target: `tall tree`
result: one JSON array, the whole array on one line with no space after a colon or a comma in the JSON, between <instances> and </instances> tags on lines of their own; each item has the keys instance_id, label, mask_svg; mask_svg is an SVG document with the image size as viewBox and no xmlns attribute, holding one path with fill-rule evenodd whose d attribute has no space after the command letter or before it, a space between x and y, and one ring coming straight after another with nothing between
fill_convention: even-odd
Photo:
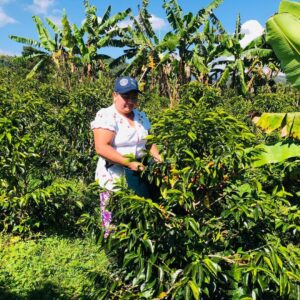
<instances>
[{"instance_id":1,"label":"tall tree","mask_svg":"<svg viewBox=\"0 0 300 300\"><path fill-rule=\"evenodd\" d=\"M39 41L33 39L11 35L10 38L15 41L26 45L36 47L35 51L28 52L24 58L27 59L38 58L37 62L27 76L27 78L31 78L46 62L52 61L58 68L59 62L57 58L59 53L59 47L60 32L57 27L50 19L46 18L47 23L54 29L55 29L55 33L52 39L47 29L40 18L37 16L33 16L33 20L35 24L38 34Z\"/></svg>"},{"instance_id":2,"label":"tall tree","mask_svg":"<svg viewBox=\"0 0 300 300\"><path fill-rule=\"evenodd\" d=\"M98 72L107 68L105 60L111 57L99 53L99 49L110 46L113 47L121 47L125 45L120 38L122 31L116 24L125 19L131 10L129 9L111 16L111 5L107 8L104 14L100 19L97 15L97 7L91 6L88 0L84 1L86 19L79 29L75 24L71 25L67 17L66 13L63 14L61 22L63 26L59 27L48 18L45 19L54 33L53 38L46 27L38 16L34 16L33 19L36 25L39 41L28 38L14 36L10 36L10 39L38 48L25 58L28 59L39 57L40 59L34 67L27 77L32 77L41 66L47 61L51 60L56 66L59 71L63 71L67 73L77 70L82 70L82 75L95 78Z\"/></svg>"},{"instance_id":3,"label":"tall tree","mask_svg":"<svg viewBox=\"0 0 300 300\"><path fill-rule=\"evenodd\" d=\"M198 72L200 68L201 55L197 55L197 45L206 43L205 35L200 32L200 28L210 19L217 20L212 11L220 5L223 0L215 0L204 9L199 10L195 16L191 12L183 16L182 11L176 0L164 1L163 6L166 12L168 21L172 29L160 41L153 29L149 20L151 16L147 8L148 1L144 0L142 8L139 11L138 19L132 16L133 28L128 27L128 48L125 52L123 58L132 59L125 72L131 72L135 75L140 75L144 78L151 70L159 80L160 90L171 99L171 103L175 103L178 96L178 90L179 86L190 81L194 67L194 63L197 62Z\"/></svg>"},{"instance_id":4,"label":"tall tree","mask_svg":"<svg viewBox=\"0 0 300 300\"><path fill-rule=\"evenodd\" d=\"M91 6L88 0L84 0L86 18L81 30L74 25L73 26L77 43L77 54L79 57L83 66L84 75L91 77L96 77L98 71L104 70L108 67L105 61L111 57L99 53L99 49L106 47L124 47L125 43L122 39L124 32L124 30L118 26L118 23L126 18L132 10L128 9L111 16L111 6L108 7L101 18L97 15L97 9L95 6ZM85 42L83 37L86 32L87 36Z\"/></svg>"},{"instance_id":5,"label":"tall tree","mask_svg":"<svg viewBox=\"0 0 300 300\"><path fill-rule=\"evenodd\" d=\"M176 53L178 56L178 81L179 85L189 82L191 78L190 67L194 52L194 47L204 42L204 35L199 32L200 28L205 24L207 20L213 16L215 20L215 16L213 14L213 10L217 8L224 0L214 0L205 8L198 11L195 15L191 12L183 15L181 7L178 4L176 0L164 0L164 4L163 6L166 12L168 21L172 28L173 32L177 35L178 39L178 44L176 47Z\"/></svg>"},{"instance_id":6,"label":"tall tree","mask_svg":"<svg viewBox=\"0 0 300 300\"><path fill-rule=\"evenodd\" d=\"M228 34L224 34L220 46L219 57L212 65L213 73L217 75L216 78L218 85L223 86L230 80L232 89L233 87L240 93L245 94L251 90L253 86L255 78L263 78L267 76L264 72L264 67L270 64L276 64L276 58L273 51L265 42L264 37L259 37L250 43L246 47L242 47L241 40L244 36L241 30L241 19L239 14L236 21L235 32L233 35Z\"/></svg>"}]
</instances>

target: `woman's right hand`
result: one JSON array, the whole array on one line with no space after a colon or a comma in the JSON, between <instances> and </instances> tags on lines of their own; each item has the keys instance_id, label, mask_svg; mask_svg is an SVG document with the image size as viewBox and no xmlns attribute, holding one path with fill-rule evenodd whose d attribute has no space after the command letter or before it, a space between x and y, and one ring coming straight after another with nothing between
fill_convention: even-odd
<instances>
[{"instance_id":1,"label":"woman's right hand","mask_svg":"<svg viewBox=\"0 0 300 300\"><path fill-rule=\"evenodd\" d=\"M133 162L129 162L127 165L127 167L133 171L144 171L145 167L142 163L135 161L131 161Z\"/></svg>"}]
</instances>

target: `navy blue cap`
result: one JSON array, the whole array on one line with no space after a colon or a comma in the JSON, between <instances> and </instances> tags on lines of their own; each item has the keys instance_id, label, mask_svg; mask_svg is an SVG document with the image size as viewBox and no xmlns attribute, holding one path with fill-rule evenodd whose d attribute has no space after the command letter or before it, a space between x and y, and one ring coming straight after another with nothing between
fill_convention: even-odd
<instances>
[{"instance_id":1,"label":"navy blue cap","mask_svg":"<svg viewBox=\"0 0 300 300\"><path fill-rule=\"evenodd\" d=\"M140 92L138 88L138 82L133 78L129 76L124 76L116 79L115 84L114 91L121 94L125 94L130 92L133 91Z\"/></svg>"}]
</instances>

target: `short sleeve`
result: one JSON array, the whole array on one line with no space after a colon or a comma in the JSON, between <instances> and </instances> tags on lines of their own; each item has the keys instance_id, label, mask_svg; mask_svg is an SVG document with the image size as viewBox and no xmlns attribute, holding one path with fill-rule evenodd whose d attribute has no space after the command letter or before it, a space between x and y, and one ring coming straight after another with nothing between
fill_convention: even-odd
<instances>
[{"instance_id":1,"label":"short sleeve","mask_svg":"<svg viewBox=\"0 0 300 300\"><path fill-rule=\"evenodd\" d=\"M140 111L136 111L138 112L138 121L145 130L149 131L150 127L150 122L145 113Z\"/></svg>"},{"instance_id":2,"label":"short sleeve","mask_svg":"<svg viewBox=\"0 0 300 300\"><path fill-rule=\"evenodd\" d=\"M143 113L141 114L145 117L143 119L144 123L143 121L145 129L149 131L151 126L151 124L148 118L145 113Z\"/></svg>"},{"instance_id":3,"label":"short sleeve","mask_svg":"<svg viewBox=\"0 0 300 300\"><path fill-rule=\"evenodd\" d=\"M117 127L115 115L108 110L102 109L101 110L97 112L95 119L91 122L91 129L101 128L110 130L116 132Z\"/></svg>"}]
</instances>

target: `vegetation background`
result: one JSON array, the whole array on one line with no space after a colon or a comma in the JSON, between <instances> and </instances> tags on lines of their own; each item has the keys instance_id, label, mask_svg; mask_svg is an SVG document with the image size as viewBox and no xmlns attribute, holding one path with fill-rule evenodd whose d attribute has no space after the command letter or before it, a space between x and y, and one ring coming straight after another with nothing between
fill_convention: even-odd
<instances>
[{"instance_id":1,"label":"vegetation background","mask_svg":"<svg viewBox=\"0 0 300 300\"><path fill-rule=\"evenodd\" d=\"M112 15L110 6L99 19L97 8L84 0L86 19L80 28L70 23L66 14L62 17L62 28L47 19L47 27L38 16L34 17L39 39L10 36L13 40L25 44L22 57L0 57L0 209L0 299L295 299L300 297L299 199L300 195L299 142L300 135L299 98L299 46L295 29L288 31L291 36L286 44L287 28L299 27L299 2L283 1L277 14L272 17L264 35L243 48L239 42L242 38L240 20L238 16L234 34L227 33L213 11L223 2L216 0L197 12L184 14L176 0L162 1L171 30L159 40L149 22L148 1L142 1L137 20L129 10ZM97 157L94 151L90 122L100 108L110 105L113 81L119 74L129 74L138 78L142 93L139 107L146 112L153 125L148 141L157 143L164 158L163 164L151 164L144 173L160 192L152 200L136 196L122 184L110 205L114 213L115 232L104 240L99 209L99 186L93 181ZM121 47L125 53L116 59L101 54L101 47ZM134 25L122 29L116 25L129 15ZM289 82L278 82L278 73L284 70Z\"/></svg>"}]
</instances>

